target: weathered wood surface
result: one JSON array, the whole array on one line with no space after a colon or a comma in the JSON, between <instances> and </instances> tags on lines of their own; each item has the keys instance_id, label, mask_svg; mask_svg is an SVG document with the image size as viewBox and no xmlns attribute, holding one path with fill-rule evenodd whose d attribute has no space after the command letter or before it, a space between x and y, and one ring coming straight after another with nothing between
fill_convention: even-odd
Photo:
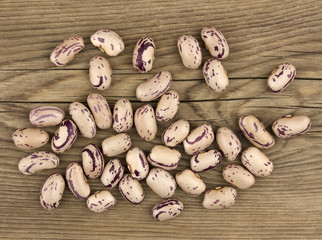
<instances>
[{"instance_id":1,"label":"weathered wood surface","mask_svg":"<svg viewBox=\"0 0 322 240\"><path fill-rule=\"evenodd\" d=\"M197 1L99 1L17 1L2 0L0 4L0 155L0 239L322 239L322 163L321 158L322 114L322 2L317 0L303 1ZM46 176L53 172L64 173L65 166L74 161L81 162L80 154L83 147L91 142L99 145L104 138L113 134L112 130L99 130L95 139L78 138L71 150L60 156L61 162L59 168L25 177L17 169L18 161L28 153L15 148L10 136L15 129L30 126L28 116L30 109L38 105L51 104L61 107L67 112L68 106L72 101L86 102L88 93L97 92L103 94L112 107L121 96L130 99L135 109L141 104L135 97L135 89L138 84L161 70L170 70L174 79L171 89L178 91L181 98L180 110L174 119L188 119L193 128L206 121L211 123L214 129L224 125L233 129L241 140L244 149L250 145L238 129L237 119L241 114L248 113L258 116L269 129L274 120L286 114L304 114L312 118L312 129L305 135L287 140L277 139L275 148L264 151L274 163L274 173L266 178L257 178L253 188L238 191L237 203L230 208L220 211L211 211L201 208L202 197L188 197L181 189L177 189L175 196L184 202L185 210L178 218L162 223L154 221L150 213L153 206L161 200L142 182L147 196L140 206L132 206L123 199L116 188L111 191L118 199L116 206L104 214L92 214L83 202L75 199L67 187L60 207L54 211L46 211L39 205L39 188ZM176 46L177 38L183 34L191 34L198 39L203 49L203 63L210 57L201 40L200 31L206 25L214 25L221 29L228 40L231 52L227 60L222 61L230 78L230 87L223 93L213 93L204 82L201 70L187 70L182 64ZM113 66L113 80L111 88L101 93L90 87L88 77L88 60L95 55L104 55L90 43L89 36L100 28L109 28L119 33L125 41L126 49L119 57L108 58ZM155 65L151 73L139 74L131 66L131 55L136 41L144 35L153 36L157 49ZM85 49L65 68L57 68L49 60L49 55L58 42L73 34L77 34L85 38ZM289 61L297 67L297 79L284 91L278 94L270 93L266 87L266 78L275 67L285 61ZM149 144L139 138L134 129L130 130L133 146L141 147L147 155L154 144L160 144L161 133L170 123L158 124L157 138ZM218 168L200 174L209 188L225 184L220 172L228 163L225 159ZM184 154L180 164L173 174L189 166L189 157ZM104 188L99 180L89 180L93 192ZM46 128L52 136L56 127ZM49 143L39 150L50 150ZM125 163L125 154L119 157ZM183 147L179 145L178 150L183 153ZM218 148L215 142L211 147ZM151 105L156 106L156 100Z\"/></svg>"}]
</instances>

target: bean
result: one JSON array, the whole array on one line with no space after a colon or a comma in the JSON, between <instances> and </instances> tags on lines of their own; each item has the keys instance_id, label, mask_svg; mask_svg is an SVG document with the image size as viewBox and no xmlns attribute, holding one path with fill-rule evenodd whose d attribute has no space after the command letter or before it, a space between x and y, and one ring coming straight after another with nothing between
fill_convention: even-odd
<instances>
[{"instance_id":1,"label":"bean","mask_svg":"<svg viewBox=\"0 0 322 240\"><path fill-rule=\"evenodd\" d=\"M283 91L286 87L290 85L294 79L296 75L296 68L292 64L286 63L282 63L284 64L279 65L271 74L268 78L267 83L268 88L274 93L277 93Z\"/></svg>"},{"instance_id":2,"label":"bean","mask_svg":"<svg viewBox=\"0 0 322 240\"><path fill-rule=\"evenodd\" d=\"M227 72L220 61L216 59L210 59L205 62L203 69L203 75L206 82L209 87L215 92L221 92L225 90L228 87L229 83L229 79L227 75Z\"/></svg>"},{"instance_id":3,"label":"bean","mask_svg":"<svg viewBox=\"0 0 322 240\"><path fill-rule=\"evenodd\" d=\"M227 208L233 205L235 202L237 195L237 190L231 187L226 186L224 187L218 187L207 191L204 196L203 202L202 204L204 208L209 209L218 209Z\"/></svg>"},{"instance_id":4,"label":"bean","mask_svg":"<svg viewBox=\"0 0 322 240\"><path fill-rule=\"evenodd\" d=\"M159 221L163 221L171 219L179 215L183 210L183 204L180 200L176 199L167 199L155 205L152 210L152 214L155 219Z\"/></svg>"},{"instance_id":5,"label":"bean","mask_svg":"<svg viewBox=\"0 0 322 240\"><path fill-rule=\"evenodd\" d=\"M82 151L82 163L85 174L88 178L94 179L98 178L102 174L104 167L104 159L102 154L99 148L94 144L90 144L86 146L85 146Z\"/></svg>"},{"instance_id":6,"label":"bean","mask_svg":"<svg viewBox=\"0 0 322 240\"><path fill-rule=\"evenodd\" d=\"M49 139L49 134L45 131L41 129L37 128L22 128L24 129L19 129L15 131L12 135L13 143L14 141L15 146L21 149L26 150L39 148L47 143Z\"/></svg>"},{"instance_id":7,"label":"bean","mask_svg":"<svg viewBox=\"0 0 322 240\"><path fill-rule=\"evenodd\" d=\"M101 181L106 189L110 189L115 187L119 182L123 176L124 172L124 168L122 164L119 159L112 159L107 163L101 176Z\"/></svg>"},{"instance_id":8,"label":"bean","mask_svg":"<svg viewBox=\"0 0 322 240\"><path fill-rule=\"evenodd\" d=\"M56 209L59 205L63 196L64 191L65 187L65 181L62 175L58 173L53 173L46 178L42 184L41 188L40 189L40 203L44 209L48 210L52 210Z\"/></svg>"},{"instance_id":9,"label":"bean","mask_svg":"<svg viewBox=\"0 0 322 240\"><path fill-rule=\"evenodd\" d=\"M204 41L206 47L209 51L212 56L220 60L227 58L229 54L229 47L227 42L224 36L220 30L212 26L213 27L204 27L201 32L201 36L203 41Z\"/></svg>"},{"instance_id":10,"label":"bean","mask_svg":"<svg viewBox=\"0 0 322 240\"><path fill-rule=\"evenodd\" d=\"M53 106L40 106L34 108L30 111L29 118L31 124L37 127L42 127L55 126L61 123L65 115L64 111L61 109L57 107Z\"/></svg>"},{"instance_id":11,"label":"bean","mask_svg":"<svg viewBox=\"0 0 322 240\"><path fill-rule=\"evenodd\" d=\"M119 184L119 190L122 196L128 201L133 204L139 204L143 201L144 197L144 191L141 185L137 179L132 178L130 174L125 174Z\"/></svg>"},{"instance_id":12,"label":"bean","mask_svg":"<svg viewBox=\"0 0 322 240\"><path fill-rule=\"evenodd\" d=\"M150 37L142 37L137 43L134 49L133 54L132 62L134 69L135 69L142 73L148 72L152 69L154 60L155 60L155 53L156 47L154 42L152 38Z\"/></svg>"},{"instance_id":13,"label":"bean","mask_svg":"<svg viewBox=\"0 0 322 240\"><path fill-rule=\"evenodd\" d=\"M225 158L230 161L234 161L242 150L241 142L240 141L233 131L225 127L221 127L217 129L216 138L217 143L220 149L223 153Z\"/></svg>"},{"instance_id":14,"label":"bean","mask_svg":"<svg viewBox=\"0 0 322 240\"><path fill-rule=\"evenodd\" d=\"M157 105L156 110L156 119L161 122L165 122L171 120L175 115L177 113L180 101L180 99L178 93L172 90L167 92L160 98L160 99Z\"/></svg>"},{"instance_id":15,"label":"bean","mask_svg":"<svg viewBox=\"0 0 322 240\"><path fill-rule=\"evenodd\" d=\"M179 120L173 123L166 129L164 131L162 134L161 141L162 139L163 144L169 147L174 147L180 143L184 141L184 139L188 136L190 129L190 125L188 121L184 120Z\"/></svg>"},{"instance_id":16,"label":"bean","mask_svg":"<svg viewBox=\"0 0 322 240\"><path fill-rule=\"evenodd\" d=\"M301 115L294 116L288 115L284 117L279 119L278 119L273 123L272 128L273 131L277 137L282 138L288 138L300 135L305 133L310 129L311 125L311 121L309 117L305 116L299 116Z\"/></svg>"},{"instance_id":17,"label":"bean","mask_svg":"<svg viewBox=\"0 0 322 240\"><path fill-rule=\"evenodd\" d=\"M199 195L206 190L206 186L202 179L201 180L200 176L195 173L191 170L190 169L186 169L182 171L177 173L176 175L176 179L177 183L181 188L184 191L190 195L194 196L198 196Z\"/></svg>"},{"instance_id":18,"label":"bean","mask_svg":"<svg viewBox=\"0 0 322 240\"><path fill-rule=\"evenodd\" d=\"M129 135L125 133L121 133L104 139L102 143L102 147L104 155L108 157L111 157L119 155L125 152L130 149L131 145L131 139Z\"/></svg>"},{"instance_id":19,"label":"bean","mask_svg":"<svg viewBox=\"0 0 322 240\"><path fill-rule=\"evenodd\" d=\"M255 183L255 179L253 175L243 167L241 165L235 164L228 164L223 170L222 175L224 179L224 180L238 188L242 189L246 189L250 187Z\"/></svg>"},{"instance_id":20,"label":"bean","mask_svg":"<svg viewBox=\"0 0 322 240\"><path fill-rule=\"evenodd\" d=\"M195 38L190 35L183 35L178 38L177 45L181 59L185 67L189 68L190 69L198 69L201 64L202 58L202 53L198 42Z\"/></svg>"},{"instance_id":21,"label":"bean","mask_svg":"<svg viewBox=\"0 0 322 240\"><path fill-rule=\"evenodd\" d=\"M55 133L51 141L51 149L56 153L63 153L70 149L77 137L77 128L73 121L68 119L62 121Z\"/></svg>"},{"instance_id":22,"label":"bean","mask_svg":"<svg viewBox=\"0 0 322 240\"><path fill-rule=\"evenodd\" d=\"M66 180L69 187L69 188L76 198L83 200L87 198L90 194L90 188L89 184L88 184L82 168L80 164L76 163L72 163L67 166L66 171Z\"/></svg>"},{"instance_id":23,"label":"bean","mask_svg":"<svg viewBox=\"0 0 322 240\"><path fill-rule=\"evenodd\" d=\"M89 94L87 98L87 102L90 109L93 114L97 127L101 129L107 129L111 127L112 123L112 115L111 110L106 100L102 95L98 94Z\"/></svg>"},{"instance_id":24,"label":"bean","mask_svg":"<svg viewBox=\"0 0 322 240\"><path fill-rule=\"evenodd\" d=\"M110 192L106 190L101 190L103 191L98 191L93 194L88 198L86 203L88 208L93 212L97 213L101 213L108 210L116 204L117 200Z\"/></svg>"},{"instance_id":25,"label":"bean","mask_svg":"<svg viewBox=\"0 0 322 240\"><path fill-rule=\"evenodd\" d=\"M148 161L151 165L162 168L166 170L171 170L176 169L181 158L181 153L175 149L171 149L162 145L157 145L152 148L152 149L150 153L147 158Z\"/></svg>"},{"instance_id":26,"label":"bean","mask_svg":"<svg viewBox=\"0 0 322 240\"><path fill-rule=\"evenodd\" d=\"M146 157L144 153L140 148L136 147L129 150L126 155L126 159L127 165L131 175L134 179L141 180L145 178L148 175L149 171L149 165L146 159Z\"/></svg>"},{"instance_id":27,"label":"bean","mask_svg":"<svg viewBox=\"0 0 322 240\"><path fill-rule=\"evenodd\" d=\"M97 47L104 52L109 56L116 56L123 52L125 48L124 43L121 37L116 33L110 30L105 29L101 29L94 33L90 38L91 41L93 45Z\"/></svg>"},{"instance_id":28,"label":"bean","mask_svg":"<svg viewBox=\"0 0 322 240\"><path fill-rule=\"evenodd\" d=\"M152 141L155 137L157 133L157 125L154 110L150 104L145 104L141 106L135 111L134 120L136 130L139 136L146 141Z\"/></svg>"},{"instance_id":29,"label":"bean","mask_svg":"<svg viewBox=\"0 0 322 240\"><path fill-rule=\"evenodd\" d=\"M91 85L94 89L101 90L105 90L109 88L112 82L112 68L109 62L106 58L100 56L96 56L92 58L91 57L89 64L89 77Z\"/></svg>"},{"instance_id":30,"label":"bean","mask_svg":"<svg viewBox=\"0 0 322 240\"><path fill-rule=\"evenodd\" d=\"M191 169L195 172L200 172L209 170L214 168L217 166L218 166L222 159L222 157L221 153L216 150L211 150L203 152L202 152L195 155L191 158L190 163Z\"/></svg>"},{"instance_id":31,"label":"bean","mask_svg":"<svg viewBox=\"0 0 322 240\"><path fill-rule=\"evenodd\" d=\"M113 128L116 132L120 133L121 132L126 132L132 128L133 124L133 111L132 106L129 100L125 99L120 99L115 103L113 113Z\"/></svg>"},{"instance_id":32,"label":"bean","mask_svg":"<svg viewBox=\"0 0 322 240\"><path fill-rule=\"evenodd\" d=\"M174 195L176 188L177 185L174 177L167 171L163 169L159 168L154 168L150 170L149 174L146 179L146 182L148 186L152 189L152 191L162 198L166 198L171 197Z\"/></svg>"}]
</instances>

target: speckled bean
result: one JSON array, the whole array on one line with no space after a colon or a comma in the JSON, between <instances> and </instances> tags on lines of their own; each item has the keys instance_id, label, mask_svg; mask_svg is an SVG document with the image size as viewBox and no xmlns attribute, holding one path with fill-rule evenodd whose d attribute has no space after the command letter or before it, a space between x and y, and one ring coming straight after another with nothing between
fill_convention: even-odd
<instances>
[{"instance_id":1,"label":"speckled bean","mask_svg":"<svg viewBox=\"0 0 322 240\"><path fill-rule=\"evenodd\" d=\"M255 146L262 149L267 149L273 147L275 143L275 140L273 136L266 130L264 126L255 116L249 115L244 115L240 117L239 122L239 126L241 130L247 139Z\"/></svg>"},{"instance_id":2,"label":"speckled bean","mask_svg":"<svg viewBox=\"0 0 322 240\"><path fill-rule=\"evenodd\" d=\"M124 168L122 164L119 159L112 159L107 163L101 176L101 181L105 187L107 189L111 189L115 187L119 182L123 176L124 172Z\"/></svg>"},{"instance_id":3,"label":"speckled bean","mask_svg":"<svg viewBox=\"0 0 322 240\"><path fill-rule=\"evenodd\" d=\"M155 114L154 110L150 104L145 104L141 106L135 111L134 120L136 130L139 136L146 141L152 141L155 137L157 133L157 126Z\"/></svg>"},{"instance_id":4,"label":"speckled bean","mask_svg":"<svg viewBox=\"0 0 322 240\"><path fill-rule=\"evenodd\" d=\"M54 135L51 141L51 149L56 153L63 153L70 149L77 137L77 128L73 121L68 119L62 121Z\"/></svg>"},{"instance_id":5,"label":"speckled bean","mask_svg":"<svg viewBox=\"0 0 322 240\"><path fill-rule=\"evenodd\" d=\"M83 200L87 198L90 194L90 188L89 184L88 184L82 168L80 164L76 163L72 163L67 166L66 171L66 180L69 187L69 188L76 198Z\"/></svg>"},{"instance_id":6,"label":"speckled bean","mask_svg":"<svg viewBox=\"0 0 322 240\"><path fill-rule=\"evenodd\" d=\"M150 170L149 174L146 179L146 182L148 186L152 189L152 191L162 198L166 198L171 197L174 195L176 188L177 185L174 177L167 171L160 168L154 168Z\"/></svg>"},{"instance_id":7,"label":"speckled bean","mask_svg":"<svg viewBox=\"0 0 322 240\"><path fill-rule=\"evenodd\" d=\"M209 51L212 56L220 60L227 58L229 54L229 47L227 42L224 36L220 30L214 27L204 27L201 32L201 36L203 41L204 41L206 47Z\"/></svg>"},{"instance_id":8,"label":"speckled bean","mask_svg":"<svg viewBox=\"0 0 322 240\"><path fill-rule=\"evenodd\" d=\"M48 210L52 210L56 209L59 205L63 196L64 191L65 187L65 181L62 175L58 173L54 173L50 175L49 175L44 181L40 189L40 203L44 209Z\"/></svg>"},{"instance_id":9,"label":"speckled bean","mask_svg":"<svg viewBox=\"0 0 322 240\"><path fill-rule=\"evenodd\" d=\"M130 174L125 174L119 184L119 190L122 196L128 201L133 204L139 204L143 201L145 194L143 189L141 185L137 179L132 178Z\"/></svg>"},{"instance_id":10,"label":"speckled bean","mask_svg":"<svg viewBox=\"0 0 322 240\"><path fill-rule=\"evenodd\" d=\"M82 37L77 36L73 36L67 38L56 47L51 54L50 58L51 59L49 60L57 66L64 66L68 63L83 49L85 45Z\"/></svg>"},{"instance_id":11,"label":"speckled bean","mask_svg":"<svg viewBox=\"0 0 322 240\"><path fill-rule=\"evenodd\" d=\"M202 124L193 130L183 142L183 144L185 151L188 155L193 155L197 153L201 152L204 150L213 143L214 139L214 134L212 128L210 124Z\"/></svg>"},{"instance_id":12,"label":"speckled bean","mask_svg":"<svg viewBox=\"0 0 322 240\"><path fill-rule=\"evenodd\" d=\"M163 221L171 219L177 216L182 212L184 207L183 204L180 200L174 199L169 199L162 201L162 202L155 205L152 210L152 214L155 219L159 221Z\"/></svg>"},{"instance_id":13,"label":"speckled bean","mask_svg":"<svg viewBox=\"0 0 322 240\"><path fill-rule=\"evenodd\" d=\"M163 95L169 89L172 82L172 77L170 73L166 71L163 71L158 73L153 77L151 79L147 80L139 85L136 90L136 96L139 100L144 102L147 101L151 101Z\"/></svg>"},{"instance_id":14,"label":"speckled bean","mask_svg":"<svg viewBox=\"0 0 322 240\"><path fill-rule=\"evenodd\" d=\"M173 123L166 129L164 131L162 134L161 141L162 139L163 144L169 147L174 147L180 143L188 136L190 129L190 125L188 121L184 120L179 120Z\"/></svg>"},{"instance_id":15,"label":"speckled bean","mask_svg":"<svg viewBox=\"0 0 322 240\"><path fill-rule=\"evenodd\" d=\"M47 143L49 139L49 136L47 132L42 129L36 128L22 128L24 129L19 129L15 131L12 135L12 137L13 141L16 146L17 147L24 150L27 150L39 148Z\"/></svg>"},{"instance_id":16,"label":"speckled bean","mask_svg":"<svg viewBox=\"0 0 322 240\"><path fill-rule=\"evenodd\" d=\"M288 63L284 63L280 65L272 72L267 81L267 85L270 90L275 93L281 92L282 91L288 86L289 86L294 79L296 75L296 69L294 65Z\"/></svg>"},{"instance_id":17,"label":"speckled bean","mask_svg":"<svg viewBox=\"0 0 322 240\"><path fill-rule=\"evenodd\" d=\"M238 188L242 189L246 189L250 187L255 184L255 179L253 175L250 172L240 165L236 164L228 164L223 170L222 175L224 179L224 180Z\"/></svg>"},{"instance_id":18,"label":"speckled bean","mask_svg":"<svg viewBox=\"0 0 322 240\"><path fill-rule=\"evenodd\" d=\"M209 170L214 168L217 166L218 166L222 159L222 156L220 152L216 150L211 150L203 152L202 152L195 155L191 158L190 163L191 169L195 172L200 172Z\"/></svg>"},{"instance_id":19,"label":"speckled bean","mask_svg":"<svg viewBox=\"0 0 322 240\"><path fill-rule=\"evenodd\" d=\"M231 206L235 203L237 195L237 190L231 187L226 186L224 187L217 187L213 189L207 191L204 196L203 202L202 204L204 208L209 209L218 209L227 208Z\"/></svg>"},{"instance_id":20,"label":"speckled bean","mask_svg":"<svg viewBox=\"0 0 322 240\"><path fill-rule=\"evenodd\" d=\"M311 121L309 117L297 115L297 116L288 115L286 116L276 120L272 125L272 129L276 136L280 138L288 138L300 135L305 133L310 129L311 125Z\"/></svg>"},{"instance_id":21,"label":"speckled bean","mask_svg":"<svg viewBox=\"0 0 322 240\"><path fill-rule=\"evenodd\" d=\"M152 38L150 37L142 37L137 43L134 49L133 54L132 62L134 69L135 69L142 73L148 72L152 69L155 56L154 56L156 48L155 44Z\"/></svg>"},{"instance_id":22,"label":"speckled bean","mask_svg":"<svg viewBox=\"0 0 322 240\"><path fill-rule=\"evenodd\" d=\"M96 134L96 127L94 119L90 111L86 106L79 102L74 102L69 105L69 113L76 124L79 130L83 137L88 138L94 138Z\"/></svg>"},{"instance_id":23,"label":"speckled bean","mask_svg":"<svg viewBox=\"0 0 322 240\"><path fill-rule=\"evenodd\" d=\"M133 111L132 106L129 100L125 99L120 99L115 103L113 113L113 129L117 132L125 132L131 129L133 125Z\"/></svg>"},{"instance_id":24,"label":"speckled bean","mask_svg":"<svg viewBox=\"0 0 322 240\"><path fill-rule=\"evenodd\" d=\"M104 52L109 56L116 56L123 52L125 48L124 43L121 37L116 33L110 30L104 29L100 30L99 30L93 34L90 38L91 41L93 45L97 47Z\"/></svg>"},{"instance_id":25,"label":"speckled bean","mask_svg":"<svg viewBox=\"0 0 322 240\"><path fill-rule=\"evenodd\" d=\"M89 78L91 85L94 89L101 90L105 90L109 88L112 82L112 68L109 62L106 58L100 56L96 56L92 58L91 57L89 64Z\"/></svg>"},{"instance_id":26,"label":"speckled bean","mask_svg":"<svg viewBox=\"0 0 322 240\"><path fill-rule=\"evenodd\" d=\"M152 149L150 153L147 158L148 161L151 165L162 168L166 170L171 170L176 169L181 158L181 153L175 149L173 149L166 147L162 145L157 145L152 148Z\"/></svg>"},{"instance_id":27,"label":"speckled bean","mask_svg":"<svg viewBox=\"0 0 322 240\"><path fill-rule=\"evenodd\" d=\"M165 122L171 120L176 114L177 113L180 101L180 99L178 93L175 91L171 90L167 92L160 98L160 99L157 105L156 110L156 119L161 122Z\"/></svg>"},{"instance_id":28,"label":"speckled bean","mask_svg":"<svg viewBox=\"0 0 322 240\"><path fill-rule=\"evenodd\" d=\"M117 200L110 192L106 190L101 190L103 191L98 191L93 194L88 198L86 203L88 208L93 212L97 213L101 213L109 209L115 205L117 201Z\"/></svg>"},{"instance_id":29,"label":"speckled bean","mask_svg":"<svg viewBox=\"0 0 322 240\"><path fill-rule=\"evenodd\" d=\"M93 115L96 124L98 128L103 129L107 129L111 127L112 123L112 115L111 110L106 100L102 95L93 93L88 95L87 100L88 105Z\"/></svg>"},{"instance_id":30,"label":"speckled bean","mask_svg":"<svg viewBox=\"0 0 322 240\"><path fill-rule=\"evenodd\" d=\"M34 108L30 111L29 118L31 124L37 127L42 127L55 126L61 123L65 115L64 111L61 109L57 107L53 106L40 106Z\"/></svg>"},{"instance_id":31,"label":"speckled bean","mask_svg":"<svg viewBox=\"0 0 322 240\"><path fill-rule=\"evenodd\" d=\"M225 90L228 87L229 83L229 79L227 73L227 72L220 61L216 59L210 59L205 62L203 69L203 75L206 82L209 87L215 92L221 92Z\"/></svg>"},{"instance_id":32,"label":"speckled bean","mask_svg":"<svg viewBox=\"0 0 322 240\"><path fill-rule=\"evenodd\" d=\"M189 35L183 35L178 38L177 45L181 59L185 67L189 68L190 69L198 69L201 64L202 58L202 53L198 42L193 36Z\"/></svg>"},{"instance_id":33,"label":"speckled bean","mask_svg":"<svg viewBox=\"0 0 322 240\"><path fill-rule=\"evenodd\" d=\"M273 164L269 159L263 152L258 149L254 147L250 147L248 148L242 152L241 157L242 164L254 175L260 177L265 177L271 174L273 170Z\"/></svg>"},{"instance_id":34,"label":"speckled bean","mask_svg":"<svg viewBox=\"0 0 322 240\"><path fill-rule=\"evenodd\" d=\"M140 148L136 147L129 150L126 155L126 160L129 171L131 175L134 179L141 180L145 178L148 175L149 171L149 165L147 161L146 157L144 153Z\"/></svg>"},{"instance_id":35,"label":"speckled bean","mask_svg":"<svg viewBox=\"0 0 322 240\"><path fill-rule=\"evenodd\" d=\"M129 135L125 133L121 133L104 139L102 143L102 146L103 154L108 157L111 157L119 155L125 152L130 149L131 145L131 139Z\"/></svg>"},{"instance_id":36,"label":"speckled bean","mask_svg":"<svg viewBox=\"0 0 322 240\"><path fill-rule=\"evenodd\" d=\"M20 172L26 175L30 175L43 171L43 170L56 168L59 165L60 161L58 157L54 154L50 152L40 151L39 151L28 155L20 160L19 165L18 163L18 168Z\"/></svg>"},{"instance_id":37,"label":"speckled bean","mask_svg":"<svg viewBox=\"0 0 322 240\"><path fill-rule=\"evenodd\" d=\"M86 146L85 146L82 151L82 164L85 174L88 178L94 179L98 178L102 174L104 167L104 159L102 154L99 148L94 144L90 144Z\"/></svg>"},{"instance_id":38,"label":"speckled bean","mask_svg":"<svg viewBox=\"0 0 322 240\"><path fill-rule=\"evenodd\" d=\"M218 145L220 149L223 153L225 158L230 161L234 161L242 150L241 142L240 141L233 131L225 127L221 127L217 129L216 136L216 140Z\"/></svg>"},{"instance_id":39,"label":"speckled bean","mask_svg":"<svg viewBox=\"0 0 322 240\"><path fill-rule=\"evenodd\" d=\"M198 196L199 195L206 190L206 186L202 179L201 180L200 176L195 173L191 170L190 169L186 169L182 171L177 173L176 176L176 180L177 184L181 187L181 189L190 195L194 196Z\"/></svg>"}]
</instances>

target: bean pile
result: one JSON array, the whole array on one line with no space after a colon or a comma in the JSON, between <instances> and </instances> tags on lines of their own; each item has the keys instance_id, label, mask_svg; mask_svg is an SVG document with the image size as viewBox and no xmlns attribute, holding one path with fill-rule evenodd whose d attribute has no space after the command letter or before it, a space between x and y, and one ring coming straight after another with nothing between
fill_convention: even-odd
<instances>
[{"instance_id":1,"label":"bean pile","mask_svg":"<svg viewBox=\"0 0 322 240\"><path fill-rule=\"evenodd\" d=\"M145 193L140 181L144 179L153 192L165 200L155 205L152 210L152 216L157 220L162 221L178 216L183 210L184 206L180 200L172 198L178 185L186 193L193 196L198 196L205 192L202 204L204 208L211 209L227 208L234 204L237 196L236 188L243 189L251 187L255 182L255 177L266 177L273 172L273 162L260 150L274 147L275 139L255 116L245 114L239 118L239 127L243 134L254 146L246 149L242 152L242 144L233 131L226 127L217 128L216 135L209 123L202 124L191 131L189 122L183 119L174 122L165 129L161 137L163 145L155 145L147 156L139 147L131 148L131 136L125 132L131 129L134 123L138 135L145 141L152 141L157 135L157 121L166 122L174 118L178 110L180 101L179 94L171 89L172 77L169 72L163 70L138 86L136 90L136 98L143 102L147 102L160 98L155 110L149 103L142 104L134 113L130 100L120 98L114 105L113 114L106 99L102 95L95 93L89 94L87 100L88 108L80 102L74 102L69 105L69 114L72 119L65 119L64 110L54 106L38 106L30 111L29 119L34 128L17 129L12 136L15 145L21 149L36 149L46 144L49 140L49 134L42 127L59 126L51 140L51 150L55 153L42 151L35 152L21 159L18 165L19 171L28 176L44 170L56 168L60 162L59 158L53 153L62 154L69 150L77 139L78 131L84 138L95 138L97 128L104 129L113 128L117 134L103 140L100 148L93 144L86 145L82 151L82 163L73 162L68 165L64 177L58 173L53 173L43 182L40 192L40 203L46 210L52 210L58 207L62 199L66 183L76 198L84 200L91 211L99 213L107 210L115 205L117 200L108 190L118 186L121 195L132 204L140 204L144 199ZM213 58L206 61L203 67L203 74L206 84L215 92L225 91L229 84L229 79L221 61L229 56L229 46L224 36L216 27L204 27L201 32L201 37ZM287 138L302 134L309 130L311 122L308 116L285 116L275 121L272 125L273 133L280 138ZM91 86L98 90L107 90L112 82L112 68L108 60L101 56L94 56L89 63L89 78ZM134 69L142 73L152 71L156 47L152 37L143 37L137 43L134 49L132 61ZM179 36L177 46L184 66L190 69L198 69L202 62L202 53L198 42L192 35ZM82 37L74 36L66 39L55 48L49 59L58 67L65 66L85 47ZM126 47L121 37L115 32L108 30L99 30L90 37L91 43L110 56L118 56ZM294 80L296 72L294 65L284 63L277 67L268 78L267 87L274 93L282 91ZM207 191L205 184L197 173L210 170L219 165L223 157L232 163L240 153L242 165L231 163L223 169L222 176L231 186L219 186ZM190 169L186 169L173 176L170 171L176 169L181 160L181 153L174 148L182 142L186 155L191 155ZM95 179L99 178L106 189L92 194L86 178ZM129 172L125 173L124 166L117 156L125 152ZM214 149L207 149L215 139L221 151ZM104 156L111 158L104 167Z\"/></svg>"}]
</instances>

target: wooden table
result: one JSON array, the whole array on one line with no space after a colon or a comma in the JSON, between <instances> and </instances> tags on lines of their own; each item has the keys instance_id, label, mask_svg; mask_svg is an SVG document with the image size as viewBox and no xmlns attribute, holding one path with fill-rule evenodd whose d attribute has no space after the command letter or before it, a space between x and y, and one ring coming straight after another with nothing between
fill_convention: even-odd
<instances>
[{"instance_id":1,"label":"wooden table","mask_svg":"<svg viewBox=\"0 0 322 240\"><path fill-rule=\"evenodd\" d=\"M241 1L237 0L221 1L154 1L150 0L126 1L78 1L2 0L0 4L0 73L0 127L1 150L0 185L0 238L5 239L287 239L321 239L322 229L322 149L321 144L322 78L322 2L318 0L302 1ZM172 73L174 81L171 88L179 93L181 100L180 107L175 119L188 119L192 128L209 121L215 130L222 125L234 130L241 139L243 148L251 146L238 129L237 119L243 114L248 113L259 117L269 130L275 119L288 114L307 114L312 120L312 127L306 135L289 139L276 139L276 145L265 152L274 163L274 173L266 178L257 178L254 186L246 190L239 190L236 204L230 208L217 211L205 210L201 205L202 197L189 197L179 187L174 195L186 204L183 214L170 221L158 222L153 219L150 213L153 206L161 200L142 182L146 195L145 200L138 206L131 205L123 199L117 189L110 190L118 201L115 207L102 214L94 214L88 210L84 201L77 200L67 187L60 207L54 211L46 211L39 205L39 188L46 176L53 172L63 173L70 162L81 162L81 149L90 142L100 145L104 138L116 133L111 130L99 130L95 139L78 138L71 150L60 156L61 163L57 169L42 172L32 176L22 175L17 169L18 161L31 151L22 151L14 146L11 136L15 129L32 126L28 120L29 111L34 107L48 104L60 107L68 113L68 105L74 101L86 102L87 94L95 92L103 94L111 106L121 97L130 99L135 109L142 104L135 98L135 89L139 84L161 70L167 70ZM230 78L229 88L222 93L214 93L205 84L201 70L188 70L182 64L176 45L178 36L185 34L194 35L202 46L203 62L211 58L199 35L203 26L216 25L225 35L230 47L230 55L223 63ZM91 44L89 38L94 32L103 28L114 30L123 37L126 47L125 51L117 57L107 57L113 66L113 83L108 90L100 92L90 87L88 75L88 62L94 55L105 55ZM61 68L55 67L49 60L50 53L59 42L70 35L81 35L85 40L86 47L70 64ZM146 35L153 37L157 47L156 60L151 73L141 74L135 71L131 64L132 52L137 40ZM266 88L266 80L272 70L282 62L290 62L297 67L296 80L283 92L274 95ZM225 184L220 172L228 162L224 159L218 168L200 174L208 189ZM157 138L148 144L140 139L133 128L130 132L134 146L142 148L147 155L155 144L160 144L160 134L170 123L159 123ZM173 174L189 166L189 156L184 154L179 166ZM104 188L98 179L89 181L93 192ZM52 136L56 128L45 128ZM38 150L51 150L48 144ZM184 153L183 147L179 145L178 150ZM119 157L125 163L125 154ZM156 106L157 101L153 101L151 105ZM218 148L215 142L212 148Z\"/></svg>"}]
</instances>

